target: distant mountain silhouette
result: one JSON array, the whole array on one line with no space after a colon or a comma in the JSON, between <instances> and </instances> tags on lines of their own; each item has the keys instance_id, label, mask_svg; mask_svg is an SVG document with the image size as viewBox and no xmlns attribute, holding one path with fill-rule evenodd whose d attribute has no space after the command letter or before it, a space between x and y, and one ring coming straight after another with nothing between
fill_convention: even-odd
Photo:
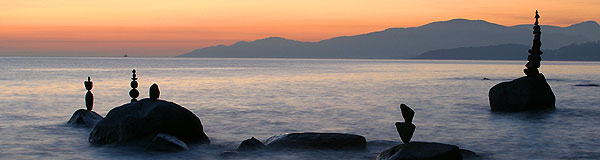
<instances>
[{"instance_id":1,"label":"distant mountain silhouette","mask_svg":"<svg viewBox=\"0 0 600 160\"><path fill-rule=\"evenodd\" d=\"M416 59L442 59L465 60L526 60L529 54L527 51L532 47L530 46L515 44L504 44L502 45L497 45L478 47L465 47L450 49L443 49L426 52L416 57ZM553 50L541 50L545 53L542 56L543 60L580 61L600 61L600 41L593 41L595 42L590 42L578 44L573 44Z\"/></svg>"},{"instance_id":2,"label":"distant mountain silhouette","mask_svg":"<svg viewBox=\"0 0 600 160\"><path fill-rule=\"evenodd\" d=\"M454 19L448 21L434 22L419 27L401 28L392 28L381 31L358 35L337 37L316 42L303 42L276 37L267 38L249 42L241 41L229 46L222 45L202 48L180 55L180 57L240 58L413 58L421 53L433 50L467 47L487 46L505 44L517 44L529 46L532 42L532 25L520 25L509 27L491 23L481 20ZM600 25L593 21L582 22L568 27L542 26L542 35L543 49L556 49L571 44L600 40Z\"/></svg>"}]
</instances>

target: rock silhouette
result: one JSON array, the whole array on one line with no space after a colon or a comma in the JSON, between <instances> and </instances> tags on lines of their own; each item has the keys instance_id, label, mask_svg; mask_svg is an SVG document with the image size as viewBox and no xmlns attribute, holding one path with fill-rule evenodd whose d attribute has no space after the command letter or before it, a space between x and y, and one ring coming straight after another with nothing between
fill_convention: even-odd
<instances>
[{"instance_id":1,"label":"rock silhouette","mask_svg":"<svg viewBox=\"0 0 600 160\"><path fill-rule=\"evenodd\" d=\"M265 143L268 149L334 149L332 150L341 149L361 149L366 147L366 140L363 136L350 134L338 133L324 133L307 132L303 133L290 133L272 137L267 139Z\"/></svg>"},{"instance_id":2,"label":"rock silhouette","mask_svg":"<svg viewBox=\"0 0 600 160\"><path fill-rule=\"evenodd\" d=\"M131 78L132 80L130 84L131 88L132 88L129 93L130 97L132 98L131 101L132 102L134 102L138 100L136 99L139 95L139 91L136 89L138 86L137 78L138 79L136 76L136 71L134 68L132 71L132 78Z\"/></svg>"},{"instance_id":3,"label":"rock silhouette","mask_svg":"<svg viewBox=\"0 0 600 160\"><path fill-rule=\"evenodd\" d=\"M174 151L185 150L189 150L189 148L184 142L180 140L176 137L165 133L158 133L152 141L146 148L147 150L154 151Z\"/></svg>"},{"instance_id":4,"label":"rock silhouette","mask_svg":"<svg viewBox=\"0 0 600 160\"><path fill-rule=\"evenodd\" d=\"M93 109L93 95L91 91L91 90L93 87L93 82L92 82L90 77L88 77L88 81L84 81L84 85L87 91L87 92L85 96L85 102L86 108L89 112L90 111Z\"/></svg>"},{"instance_id":5,"label":"rock silhouette","mask_svg":"<svg viewBox=\"0 0 600 160\"><path fill-rule=\"evenodd\" d=\"M400 107L402 113L403 119L404 117L405 122L396 122L395 125L400 136L402 141L406 144L409 143L412 137L416 127L412 122L415 113L411 108L404 104L401 104Z\"/></svg>"},{"instance_id":6,"label":"rock silhouette","mask_svg":"<svg viewBox=\"0 0 600 160\"><path fill-rule=\"evenodd\" d=\"M85 97L85 101L86 109L80 109L74 112L70 119L68 120L67 124L70 125L77 126L90 127L88 128L94 127L97 123L103 119L102 116L92 110L93 108L93 95L91 91L93 87L93 82L92 82L90 77L88 77L88 80L83 82L86 90L87 90Z\"/></svg>"},{"instance_id":7,"label":"rock silhouette","mask_svg":"<svg viewBox=\"0 0 600 160\"><path fill-rule=\"evenodd\" d=\"M535 21L533 29L534 36L533 45L529 51L528 62L525 66L527 67L524 71L526 76L507 82L500 83L492 87L489 92L489 97L490 107L492 111L500 111L511 112L532 110L549 109L555 108L555 96L545 78L543 74L539 73L538 67L540 67L541 55L543 53L540 49L541 45L541 33L538 20L540 17L537 11L536 12Z\"/></svg>"},{"instance_id":8,"label":"rock silhouette","mask_svg":"<svg viewBox=\"0 0 600 160\"><path fill-rule=\"evenodd\" d=\"M209 139L204 132L202 124L199 118L190 111L175 103L162 100L157 100L143 99L136 102L128 103L110 110L106 117L95 126L89 137L89 142L96 145L113 144L127 144L147 146L159 133L163 133L171 135L186 143L210 143Z\"/></svg>"},{"instance_id":9,"label":"rock silhouette","mask_svg":"<svg viewBox=\"0 0 600 160\"><path fill-rule=\"evenodd\" d=\"M419 160L423 159L432 160L443 159L458 160L462 160L461 150L457 146L446 144L431 142L410 142L416 127L412 122L415 112L411 108L404 104L401 104L400 107L405 122L396 122L395 124L398 132L403 142L403 143L387 149L380 153L376 158L376 160ZM462 150L471 155L475 155L473 152L466 150Z\"/></svg>"},{"instance_id":10,"label":"rock silhouette","mask_svg":"<svg viewBox=\"0 0 600 160\"><path fill-rule=\"evenodd\" d=\"M409 143L412 137L416 127L415 125L411 123L401 122L396 122L395 125L403 143L407 144L408 143Z\"/></svg>"},{"instance_id":11,"label":"rock silhouette","mask_svg":"<svg viewBox=\"0 0 600 160\"><path fill-rule=\"evenodd\" d=\"M68 125L79 126L90 128L94 127L95 125L103 119L103 117L97 113L96 112L84 109L80 109L76 111L75 111L67 123Z\"/></svg>"},{"instance_id":12,"label":"rock silhouette","mask_svg":"<svg viewBox=\"0 0 600 160\"><path fill-rule=\"evenodd\" d=\"M251 151L258 150L266 148L266 146L260 141L254 137L251 138L243 141L242 141L240 145L239 145L235 151L240 152L247 151Z\"/></svg>"},{"instance_id":13,"label":"rock silhouette","mask_svg":"<svg viewBox=\"0 0 600 160\"><path fill-rule=\"evenodd\" d=\"M412 142L407 144L401 144L390 148L384 151L377 156L376 160L463 160L459 147L452 145L439 143L421 142Z\"/></svg>"},{"instance_id":14,"label":"rock silhouette","mask_svg":"<svg viewBox=\"0 0 600 160\"><path fill-rule=\"evenodd\" d=\"M158 99L160 95L160 91L157 84L154 83L154 85L153 83L149 89L149 96L151 100L156 100Z\"/></svg>"}]
</instances>

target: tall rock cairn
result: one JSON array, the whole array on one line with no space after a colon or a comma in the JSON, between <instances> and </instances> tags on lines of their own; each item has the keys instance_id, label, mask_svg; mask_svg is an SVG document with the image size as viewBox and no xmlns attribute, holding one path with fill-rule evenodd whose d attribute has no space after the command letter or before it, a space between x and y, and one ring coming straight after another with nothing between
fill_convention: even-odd
<instances>
[{"instance_id":1,"label":"tall rock cairn","mask_svg":"<svg viewBox=\"0 0 600 160\"><path fill-rule=\"evenodd\" d=\"M139 78L136 78L136 71L134 68L132 71L132 78L131 78L132 80L130 84L131 88L132 88L129 93L130 97L132 98L131 101L131 102L135 102L138 100L136 99L139 95L139 91L136 89L138 86L138 82L136 80Z\"/></svg>"},{"instance_id":2,"label":"tall rock cairn","mask_svg":"<svg viewBox=\"0 0 600 160\"><path fill-rule=\"evenodd\" d=\"M89 76L87 81L84 81L84 85L87 91L86 95L85 96L85 102L86 108L89 112L90 111L93 109L93 95L91 91L91 90L93 87L93 82L92 82L90 77Z\"/></svg>"},{"instance_id":3,"label":"tall rock cairn","mask_svg":"<svg viewBox=\"0 0 600 160\"><path fill-rule=\"evenodd\" d=\"M404 104L401 104L400 107L401 112L405 122L396 122L395 125L400 136L404 144L408 144L410 141L412 137L416 127L412 122L415 113L411 108Z\"/></svg>"},{"instance_id":4,"label":"tall rock cairn","mask_svg":"<svg viewBox=\"0 0 600 160\"><path fill-rule=\"evenodd\" d=\"M524 69L524 73L528 76L539 76L540 74L538 69L541 65L541 54L544 54L543 53L540 49L541 45L541 41L540 39L541 35L541 31L538 20L540 17L537 10L536 9L535 21L533 29L534 38L532 47L528 52L531 54L527 57L529 62L525 65L527 69Z\"/></svg>"}]
</instances>

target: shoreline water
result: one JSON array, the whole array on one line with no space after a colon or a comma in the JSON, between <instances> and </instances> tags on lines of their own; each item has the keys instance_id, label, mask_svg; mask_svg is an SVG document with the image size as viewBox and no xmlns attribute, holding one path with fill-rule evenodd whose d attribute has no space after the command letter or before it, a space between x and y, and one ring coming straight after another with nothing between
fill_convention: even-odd
<instances>
[{"instance_id":1,"label":"shoreline water","mask_svg":"<svg viewBox=\"0 0 600 160\"><path fill-rule=\"evenodd\" d=\"M596 133L600 132L600 114L599 87L577 87L576 84L600 84L599 62L544 62L541 71L545 74L557 97L557 111L537 114L525 113L507 114L490 112L486 93L493 84L523 76L523 61L427 61L327 60L245 59L129 58L12 58L0 57L2 64L0 91L4 97L0 102L0 135L0 158L15 159L53 158L60 159L80 158L87 159L98 157L105 159L117 158L138 159L156 158L165 159L203 157L200 152L210 155L218 155L221 151L235 148L241 141L254 136L263 141L270 136L288 132L334 132L351 133L365 136L372 146L382 148L368 153L346 155L347 159L372 159L391 143L401 143L393 123L402 120L397 106L401 103L406 103L418 113L414 121L417 129L413 137L414 141L428 141L452 144L475 152L487 159L517 159L525 157L536 159L580 159L600 157L600 144L594 143ZM85 88L80 83L89 75L94 81L95 110L103 116L112 108L130 102L128 96L131 68L138 70L140 98L147 97L147 87L155 82L161 85L161 98L177 103L189 109L201 119L207 134L215 146L201 146L190 151L164 154L152 153L138 153L134 150L122 150L103 147L91 147L87 141L89 130L68 127L64 124L75 110L84 107ZM306 153L298 155L287 154L252 157L251 159L269 159L273 156L285 159L316 159L320 155ZM346 153L333 152L325 154L333 157L342 156ZM486 76L491 80L480 80Z\"/></svg>"}]
</instances>

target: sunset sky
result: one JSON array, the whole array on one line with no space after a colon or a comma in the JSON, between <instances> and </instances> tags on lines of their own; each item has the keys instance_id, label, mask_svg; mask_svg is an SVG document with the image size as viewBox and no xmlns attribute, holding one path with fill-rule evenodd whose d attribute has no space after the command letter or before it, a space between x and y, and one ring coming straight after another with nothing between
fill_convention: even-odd
<instances>
[{"instance_id":1,"label":"sunset sky","mask_svg":"<svg viewBox=\"0 0 600 160\"><path fill-rule=\"evenodd\" d=\"M221 44L229 45L241 40L252 40L275 36L302 41L317 41L338 36L362 34L394 27L416 27L430 22L448 20L458 18L479 19L507 26L532 23L532 18L536 9L540 11L542 25L566 26L588 20L600 21L600 0L553 0L537 1L507 0L456 0L452 1L430 0L425 1L405 0L306 0L296 1L274 0L177 0L173 1L155 0L104 0L100 1L78 0L1 0L0 7L0 56L121 56L125 54L136 56L175 56L198 48Z\"/></svg>"}]
</instances>

